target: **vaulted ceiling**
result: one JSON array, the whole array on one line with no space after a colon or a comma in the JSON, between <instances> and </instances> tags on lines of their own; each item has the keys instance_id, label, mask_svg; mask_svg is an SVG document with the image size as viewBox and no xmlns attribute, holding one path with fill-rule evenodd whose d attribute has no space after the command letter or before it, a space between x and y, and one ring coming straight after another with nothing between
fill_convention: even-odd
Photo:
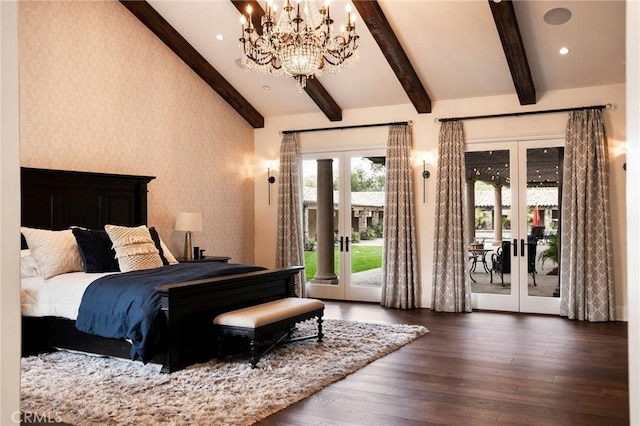
<instances>
[{"instance_id":1,"label":"vaulted ceiling","mask_svg":"<svg viewBox=\"0 0 640 426\"><path fill-rule=\"evenodd\" d=\"M548 91L625 82L624 66L625 2L618 0L559 1L551 0L443 0L357 0L352 3L357 11L356 31L360 37L359 62L340 73L309 80L304 92L299 92L293 78L271 76L243 70L239 65L240 12L249 4L261 11L261 3L251 0L175 0L123 1L123 4L180 57L255 128L263 127L265 117L322 112L329 122L340 122L344 110L411 103L418 114L428 114L439 100L470 98L512 94L521 105L533 105ZM332 17L338 25L346 18L345 1L332 1ZM558 50L565 45L571 51L566 55L559 55Z\"/></svg>"}]
</instances>

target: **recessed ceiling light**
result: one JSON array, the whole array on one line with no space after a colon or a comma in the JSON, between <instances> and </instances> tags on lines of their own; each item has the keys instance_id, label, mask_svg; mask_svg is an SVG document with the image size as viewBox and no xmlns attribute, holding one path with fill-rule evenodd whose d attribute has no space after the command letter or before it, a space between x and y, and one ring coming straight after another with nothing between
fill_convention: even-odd
<instances>
[{"instance_id":1,"label":"recessed ceiling light","mask_svg":"<svg viewBox=\"0 0 640 426\"><path fill-rule=\"evenodd\" d=\"M543 18L546 23L552 25L559 25L563 24L567 22L571 19L572 14L570 10L565 8L556 8L548 10L545 14Z\"/></svg>"},{"instance_id":2,"label":"recessed ceiling light","mask_svg":"<svg viewBox=\"0 0 640 426\"><path fill-rule=\"evenodd\" d=\"M567 47L564 47L564 46L559 49L559 53L562 55L567 55L570 51L571 50Z\"/></svg>"},{"instance_id":3,"label":"recessed ceiling light","mask_svg":"<svg viewBox=\"0 0 640 426\"><path fill-rule=\"evenodd\" d=\"M215 37L216 39L220 41L224 40L224 36L221 34L217 34Z\"/></svg>"}]
</instances>

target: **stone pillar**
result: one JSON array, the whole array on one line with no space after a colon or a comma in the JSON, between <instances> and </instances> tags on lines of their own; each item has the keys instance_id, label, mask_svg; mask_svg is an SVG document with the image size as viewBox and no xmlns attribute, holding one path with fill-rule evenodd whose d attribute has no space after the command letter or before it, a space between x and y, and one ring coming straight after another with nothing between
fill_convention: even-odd
<instances>
[{"instance_id":1,"label":"stone pillar","mask_svg":"<svg viewBox=\"0 0 640 426\"><path fill-rule=\"evenodd\" d=\"M466 193L467 209L466 216L467 214L468 232L468 243L474 242L475 238L475 180L466 180Z\"/></svg>"},{"instance_id":2,"label":"stone pillar","mask_svg":"<svg viewBox=\"0 0 640 426\"><path fill-rule=\"evenodd\" d=\"M358 231L361 233L365 231L367 227L367 212L363 210L362 209L359 213L358 222Z\"/></svg>"},{"instance_id":3,"label":"stone pillar","mask_svg":"<svg viewBox=\"0 0 640 426\"><path fill-rule=\"evenodd\" d=\"M500 246L502 241L502 192L501 194L502 186L495 186L494 189L494 245Z\"/></svg>"},{"instance_id":4,"label":"stone pillar","mask_svg":"<svg viewBox=\"0 0 640 426\"><path fill-rule=\"evenodd\" d=\"M317 160L317 268L315 276L311 281L313 283L334 284L338 284L338 278L334 271L335 270L334 255L334 213L332 159L326 159L322 160Z\"/></svg>"}]
</instances>

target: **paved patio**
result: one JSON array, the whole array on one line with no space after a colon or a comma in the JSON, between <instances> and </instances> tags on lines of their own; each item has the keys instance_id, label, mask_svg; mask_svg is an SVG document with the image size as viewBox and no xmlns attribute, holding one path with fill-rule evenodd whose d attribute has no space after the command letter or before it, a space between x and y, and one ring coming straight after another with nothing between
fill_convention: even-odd
<instances>
[{"instance_id":1,"label":"paved patio","mask_svg":"<svg viewBox=\"0 0 640 426\"><path fill-rule=\"evenodd\" d=\"M536 259L536 286L533 285L533 280L531 275L527 275L528 283L528 292L529 296L551 297L557 297L559 278L557 275L548 275L555 266L552 262L548 261L543 264ZM504 294L509 294L511 290L511 274L504 274L505 287L503 287L499 275L493 272L493 283L490 282L491 274L484 271L482 265L478 264L475 271L470 274L476 282L472 282L472 292L477 293ZM352 274L352 285L357 286L380 287L381 283L382 272L381 268L378 268ZM491 254L496 251L493 250L487 254L486 260L489 268L491 264ZM548 248L545 244L538 245L537 254Z\"/></svg>"},{"instance_id":2,"label":"paved patio","mask_svg":"<svg viewBox=\"0 0 640 426\"><path fill-rule=\"evenodd\" d=\"M536 258L536 272L535 277L537 286L533 286L533 279L529 273L527 276L528 284L528 296L555 297L558 289L559 277L556 275L548 275L555 267L552 261L547 261L543 264ZM504 294L509 294L511 291L511 274L504 274L504 280L505 286L503 287L499 274L493 272L493 283L491 283L491 274L484 271L481 264L478 264L474 272L471 273L471 277L477 282L472 282L472 292L477 293ZM491 268L491 254L496 252L494 250L486 255L487 265ZM538 255L548 247L543 244L539 244L537 248Z\"/></svg>"}]
</instances>

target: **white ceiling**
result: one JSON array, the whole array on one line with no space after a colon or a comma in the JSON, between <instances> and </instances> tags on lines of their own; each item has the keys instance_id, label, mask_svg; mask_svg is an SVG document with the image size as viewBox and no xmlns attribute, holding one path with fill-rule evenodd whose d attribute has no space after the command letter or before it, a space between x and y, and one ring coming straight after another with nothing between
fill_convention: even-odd
<instances>
[{"instance_id":1,"label":"white ceiling","mask_svg":"<svg viewBox=\"0 0 640 426\"><path fill-rule=\"evenodd\" d=\"M511 94L517 98L513 83L488 2L484 0L461 1L409 0L379 0L380 5L433 103L443 100ZM516 0L514 6L538 99L547 91L598 85L623 83L625 79L625 2L617 0L588 1ZM299 92L293 79L289 77L277 77L240 69L235 62L241 55L238 39L241 33L239 13L230 0L147 0L151 5L233 86L265 117L319 112L319 107L303 92ZM410 103L409 99L362 20L358 18L355 28L360 37L360 61L351 68L334 75L320 76L320 81L342 110ZM562 6L572 12L571 20L561 25L546 24L543 17L548 10ZM331 1L332 17L338 26L346 20L345 1ZM558 55L558 48L568 46L572 51L566 56ZM223 41L216 40L217 33L225 36Z\"/></svg>"}]
</instances>

